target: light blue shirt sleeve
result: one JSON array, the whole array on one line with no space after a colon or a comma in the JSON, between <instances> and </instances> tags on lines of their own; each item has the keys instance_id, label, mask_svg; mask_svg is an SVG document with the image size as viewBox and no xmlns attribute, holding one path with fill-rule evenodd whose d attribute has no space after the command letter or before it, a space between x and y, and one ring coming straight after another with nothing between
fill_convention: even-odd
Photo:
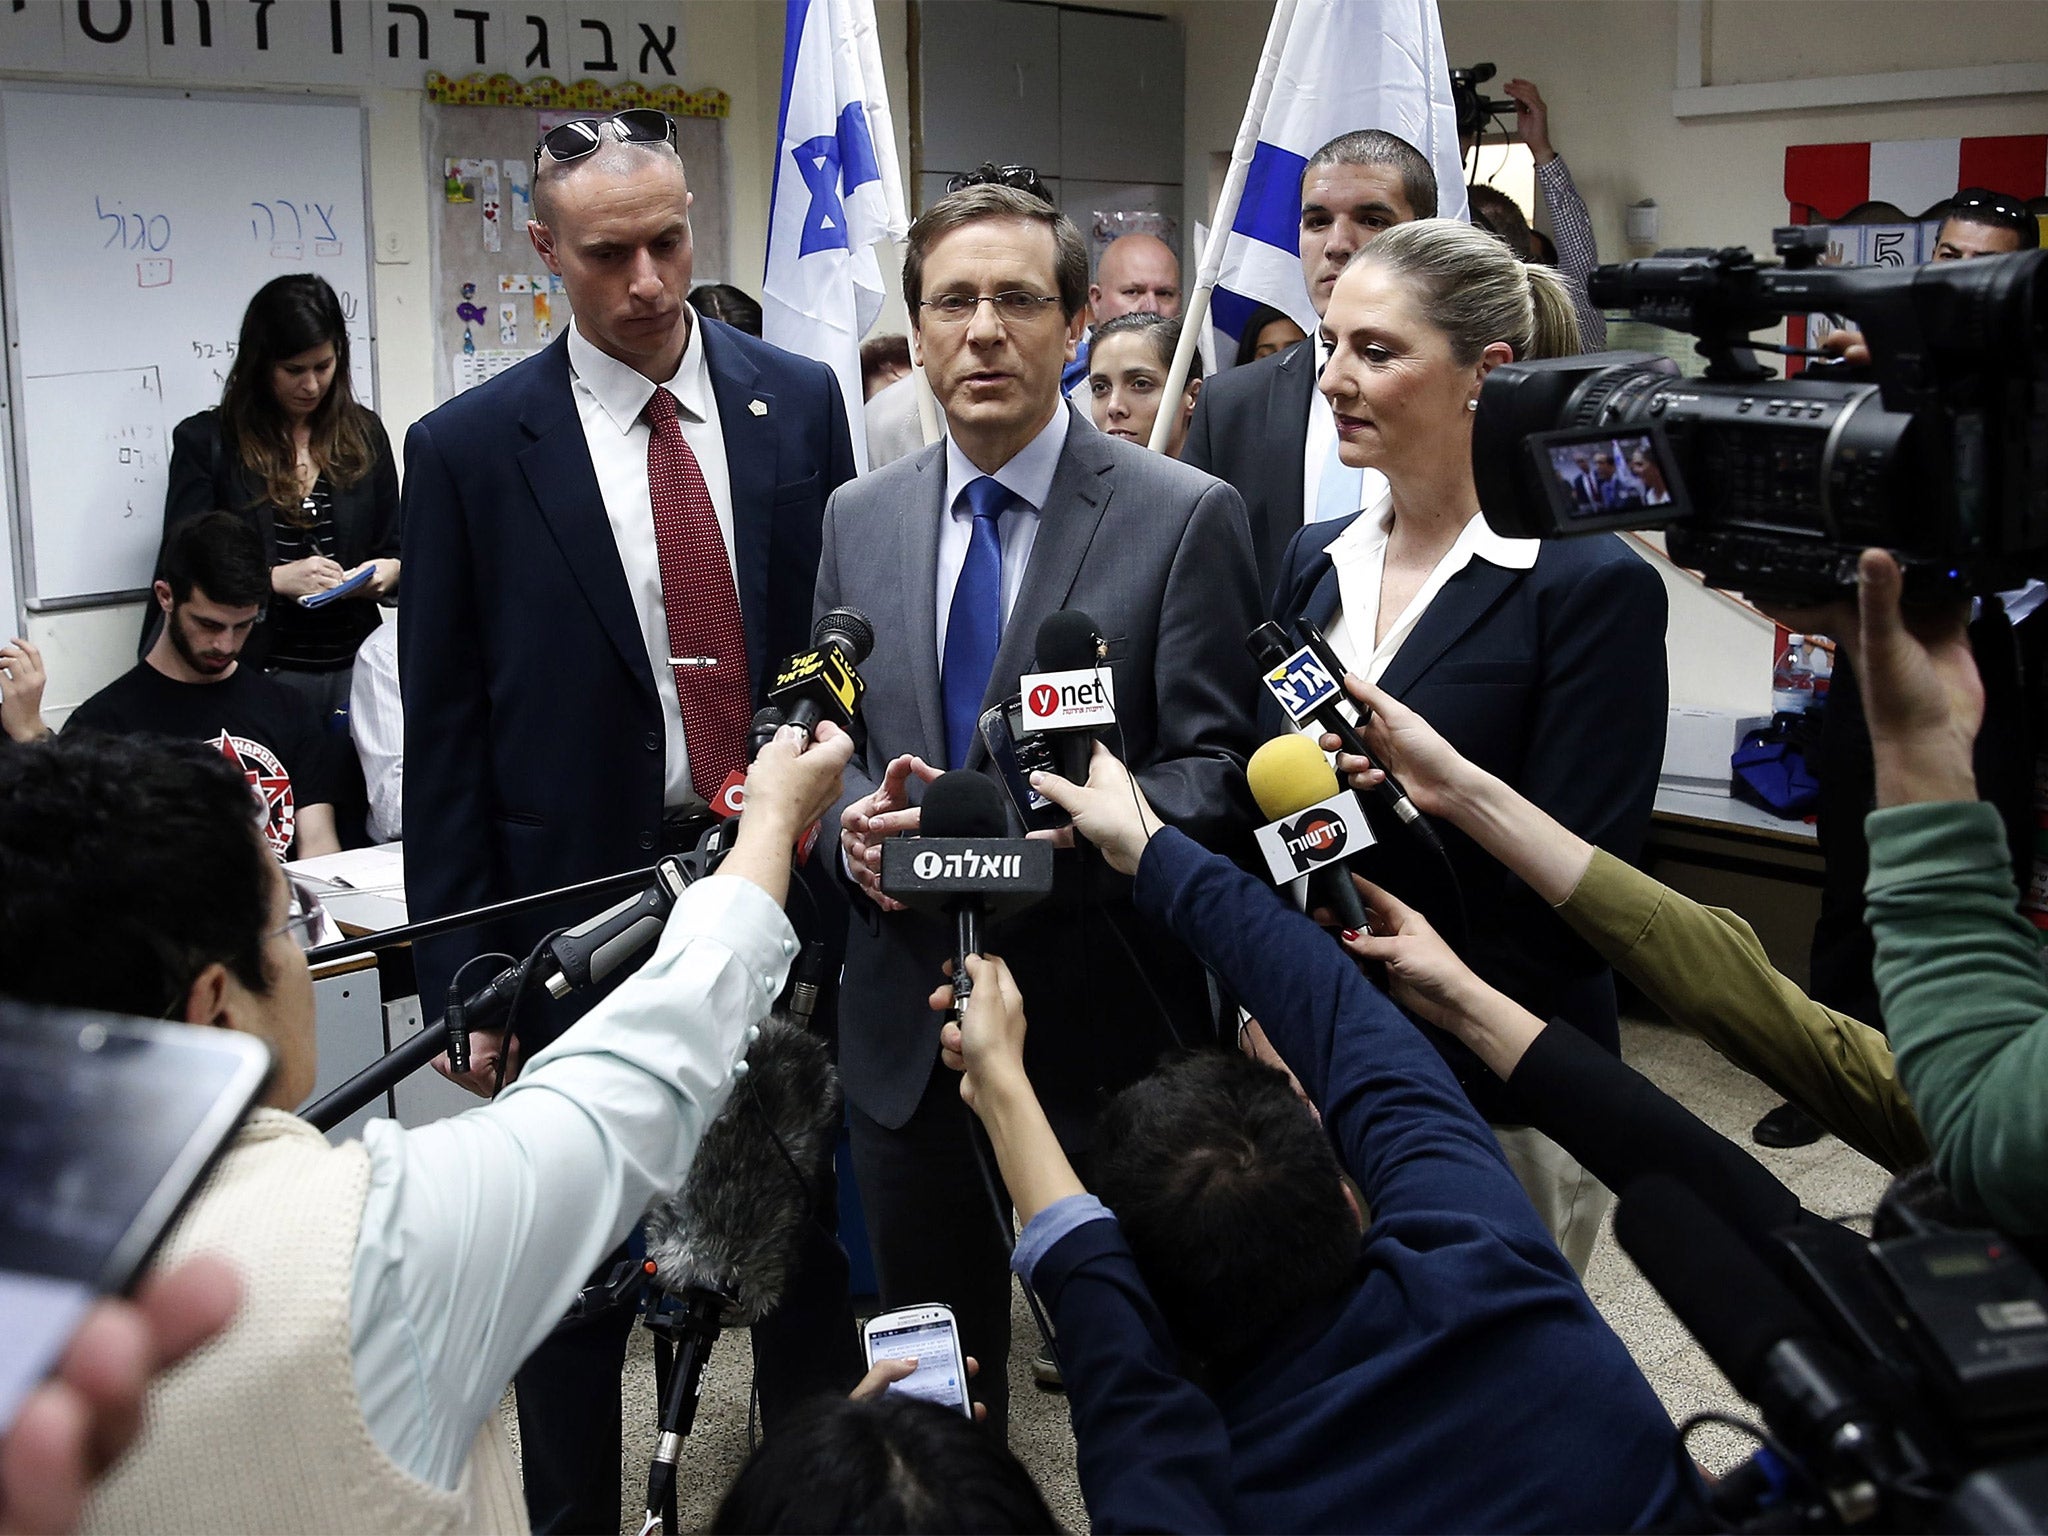
<instances>
[{"instance_id":1,"label":"light blue shirt sleeve","mask_svg":"<svg viewBox=\"0 0 2048 1536\"><path fill-rule=\"evenodd\" d=\"M1029 1286L1036 1266L1057 1243L1075 1229L1091 1221L1114 1220L1113 1213L1095 1195L1085 1193L1064 1197L1043 1209L1027 1224L1016 1244L1011 1257L1011 1269Z\"/></svg>"},{"instance_id":2,"label":"light blue shirt sleeve","mask_svg":"<svg viewBox=\"0 0 2048 1536\"><path fill-rule=\"evenodd\" d=\"M520 1364L557 1324L593 1267L625 1237L653 1200L680 1187L705 1127L724 1104L737 1063L779 992L799 946L785 915L758 886L738 878L712 876L683 892L648 963L530 1063L494 1103L413 1130L380 1119L366 1129L371 1178L352 1275L351 1332L356 1384L367 1424L378 1446L407 1472L440 1488L456 1487L472 1443Z\"/></svg>"}]
</instances>

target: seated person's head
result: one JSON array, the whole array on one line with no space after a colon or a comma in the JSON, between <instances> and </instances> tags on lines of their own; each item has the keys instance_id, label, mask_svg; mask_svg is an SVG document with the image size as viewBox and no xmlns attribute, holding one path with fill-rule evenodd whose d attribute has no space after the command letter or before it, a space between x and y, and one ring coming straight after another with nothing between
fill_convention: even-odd
<instances>
[{"instance_id":1,"label":"seated person's head","mask_svg":"<svg viewBox=\"0 0 2048 1536\"><path fill-rule=\"evenodd\" d=\"M866 1400L821 1398L776 1431L746 1463L727 1492L711 1528L718 1533L814 1532L929 1533L956 1532L1055 1532L1059 1529L1030 1475L1004 1444L961 1414L894 1392Z\"/></svg>"},{"instance_id":2,"label":"seated person's head","mask_svg":"<svg viewBox=\"0 0 2048 1536\"><path fill-rule=\"evenodd\" d=\"M1981 188L1969 188L1959 191L1947 204L1945 216L1938 230L1932 261L1952 261L2040 248L2040 222L2018 198Z\"/></svg>"},{"instance_id":3,"label":"seated person's head","mask_svg":"<svg viewBox=\"0 0 2048 1536\"><path fill-rule=\"evenodd\" d=\"M271 596L270 577L260 535L246 519L226 511L214 511L180 522L168 537L152 592L165 617L162 642L200 678L218 677L232 667Z\"/></svg>"},{"instance_id":4,"label":"seated person's head","mask_svg":"<svg viewBox=\"0 0 2048 1536\"><path fill-rule=\"evenodd\" d=\"M1244 323L1234 364L1240 366L1274 354L1306 338L1306 333L1290 316L1271 306L1261 304L1254 307Z\"/></svg>"},{"instance_id":5,"label":"seated person's head","mask_svg":"<svg viewBox=\"0 0 2048 1536\"><path fill-rule=\"evenodd\" d=\"M1533 248L1530 228L1520 208L1507 194L1492 186L1481 183L1467 187L1468 202L1474 223L1500 238L1521 261L1530 261Z\"/></svg>"},{"instance_id":6,"label":"seated person's head","mask_svg":"<svg viewBox=\"0 0 2048 1536\"><path fill-rule=\"evenodd\" d=\"M1329 1140L1281 1073L1232 1052L1202 1051L1171 1061L1116 1096L1096 1126L1094 1190L1114 1212L1149 1289L1184 1352L1227 1374L1247 1361L1263 1340L1295 1314L1341 1294L1355 1274L1360 1249L1360 1218Z\"/></svg>"},{"instance_id":7,"label":"seated person's head","mask_svg":"<svg viewBox=\"0 0 2048 1536\"><path fill-rule=\"evenodd\" d=\"M244 776L210 746L148 737L108 737L86 734L0 752L0 992L26 1001L233 1028L266 1040L278 1062L265 1102L290 1109L311 1093L314 1073L313 999L291 889L259 832L259 807Z\"/></svg>"},{"instance_id":8,"label":"seated person's head","mask_svg":"<svg viewBox=\"0 0 2048 1536\"><path fill-rule=\"evenodd\" d=\"M1092 417L1099 431L1148 447L1181 333L1180 321L1156 314L1132 311L1106 322L1095 331L1089 358L1089 382ZM1178 458L1201 386L1198 370L1191 369L1173 416L1173 425L1164 447L1165 455Z\"/></svg>"},{"instance_id":9,"label":"seated person's head","mask_svg":"<svg viewBox=\"0 0 2048 1536\"><path fill-rule=\"evenodd\" d=\"M1384 230L1413 220L1434 218L1438 207L1438 190L1432 165L1416 148L1393 134L1374 129L1349 132L1326 143L1309 158L1301 181L1298 251L1313 307L1318 315L1325 315L1334 283L1352 257Z\"/></svg>"},{"instance_id":10,"label":"seated person's head","mask_svg":"<svg viewBox=\"0 0 2048 1536\"><path fill-rule=\"evenodd\" d=\"M859 353L862 367L864 399L870 399L880 390L908 375L911 369L910 349L907 336L899 333L888 333L871 337L862 343Z\"/></svg>"}]
</instances>

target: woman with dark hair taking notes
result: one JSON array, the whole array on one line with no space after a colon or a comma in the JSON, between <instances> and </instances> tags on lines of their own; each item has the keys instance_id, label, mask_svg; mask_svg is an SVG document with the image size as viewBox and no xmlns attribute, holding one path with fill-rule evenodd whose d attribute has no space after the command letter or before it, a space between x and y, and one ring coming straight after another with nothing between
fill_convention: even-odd
<instances>
[{"instance_id":1,"label":"woman with dark hair taking notes","mask_svg":"<svg viewBox=\"0 0 2048 1536\"><path fill-rule=\"evenodd\" d=\"M314 274L276 278L258 291L245 311L237 350L219 406L188 418L175 428L165 512L165 533L185 518L220 508L251 519L262 538L271 573L272 602L243 655L313 700L325 722L346 707L355 650L380 623L376 603L393 595L399 582L400 527L397 468L384 427L352 394L346 320L332 286ZM298 601L359 578L361 584L324 605L307 608Z\"/></svg>"},{"instance_id":2,"label":"woman with dark hair taking notes","mask_svg":"<svg viewBox=\"0 0 2048 1536\"><path fill-rule=\"evenodd\" d=\"M1485 377L1503 363L1566 355L1579 350L1571 293L1553 270L1523 264L1497 239L1462 223L1435 218L1382 231L1340 275L1322 323L1330 358L1318 382L1333 411L1343 463L1380 469L1390 488L1378 502L1349 517L1308 524L1284 557L1273 606L1283 628L1302 617L1324 630L1348 669L1422 713L1462 754L1513 786L1586 841L1633 861L1646 835L1661 760L1666 710L1665 593L1659 576L1612 534L1546 541L1504 538L1489 527L1474 482L1474 418ZM1361 872L1434 919L1481 977L1542 1020L1562 1020L1618 1052L1617 1004L1609 968L1535 893L1456 829L1442 828L1443 856L1375 807L1376 844L1356 860ZM1468 1051L1438 1041L1568 1258L1583 1272L1607 1196L1562 1150L1527 1128Z\"/></svg>"}]
</instances>

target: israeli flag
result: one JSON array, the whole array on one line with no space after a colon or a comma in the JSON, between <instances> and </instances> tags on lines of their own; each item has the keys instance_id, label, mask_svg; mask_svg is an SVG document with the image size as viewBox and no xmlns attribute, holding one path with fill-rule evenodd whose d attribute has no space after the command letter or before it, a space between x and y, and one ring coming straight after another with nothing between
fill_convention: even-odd
<instances>
[{"instance_id":1,"label":"israeli flag","mask_svg":"<svg viewBox=\"0 0 2048 1536\"><path fill-rule=\"evenodd\" d=\"M828 364L839 378L858 470L866 467L859 344L882 307L885 293L873 243L904 238L908 224L871 0L787 0L782 87L763 294L764 338L778 347Z\"/></svg>"},{"instance_id":2,"label":"israeli flag","mask_svg":"<svg viewBox=\"0 0 2048 1536\"><path fill-rule=\"evenodd\" d=\"M1437 171L1440 216L1466 218L1465 193L1448 64L1435 0L1297 0L1283 39L1268 105L1227 240L1209 311L1219 358L1229 356L1253 307L1264 303L1290 316L1312 337L1319 325L1301 274L1298 239L1300 185L1310 154L1331 140L1350 131L1378 128L1414 144Z\"/></svg>"}]
</instances>

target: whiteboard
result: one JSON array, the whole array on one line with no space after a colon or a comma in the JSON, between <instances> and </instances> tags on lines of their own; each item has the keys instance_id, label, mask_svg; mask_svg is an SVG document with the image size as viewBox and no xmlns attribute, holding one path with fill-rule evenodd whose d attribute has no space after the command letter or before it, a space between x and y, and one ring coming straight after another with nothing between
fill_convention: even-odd
<instances>
[{"instance_id":1,"label":"whiteboard","mask_svg":"<svg viewBox=\"0 0 2048 1536\"><path fill-rule=\"evenodd\" d=\"M11 85L0 91L0 175L4 175L4 298L14 427L15 503L23 555L24 596L33 608L129 596L147 587L160 538L172 429L182 418L218 403L249 297L274 276L311 271L326 277L341 296L352 346L352 377L358 400L374 408L373 333L361 107L331 98L217 98Z\"/></svg>"}]
</instances>

